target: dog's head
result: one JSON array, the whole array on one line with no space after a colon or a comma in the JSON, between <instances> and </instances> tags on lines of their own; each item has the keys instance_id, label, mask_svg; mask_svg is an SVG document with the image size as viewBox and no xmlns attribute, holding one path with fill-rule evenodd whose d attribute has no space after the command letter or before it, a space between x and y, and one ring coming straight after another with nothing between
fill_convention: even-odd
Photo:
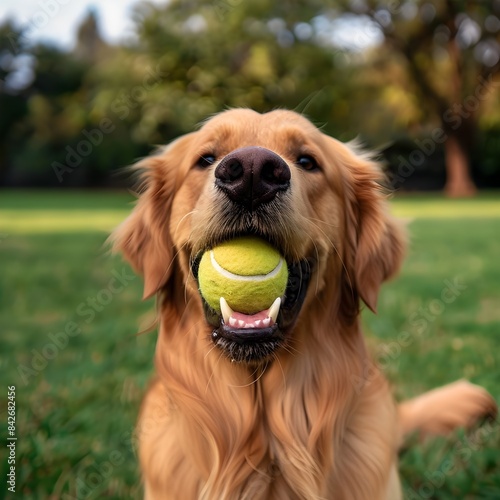
<instances>
[{"instance_id":1,"label":"dog's head","mask_svg":"<svg viewBox=\"0 0 500 500\"><path fill-rule=\"evenodd\" d=\"M325 322L349 324L357 317L360 298L374 311L380 284L398 270L403 255L403 239L399 228L387 213L386 204L378 183L381 175L377 165L351 148L321 133L311 122L294 112L276 111L265 114L244 109L227 111L212 118L197 131L182 137L139 165L144 171L144 188L134 211L114 235L115 248L123 252L136 271L144 275L144 297L164 290L165 301L175 303L180 317L187 306L187 315L204 312L204 322L213 342L235 361L256 362L264 360L293 339L299 320L302 328L314 328L320 315ZM276 322L267 327L238 329L225 323L222 317L208 306L198 292L197 269L202 253L220 243L240 235L255 235L269 242L285 257L289 272L287 287Z\"/></svg>"}]
</instances>

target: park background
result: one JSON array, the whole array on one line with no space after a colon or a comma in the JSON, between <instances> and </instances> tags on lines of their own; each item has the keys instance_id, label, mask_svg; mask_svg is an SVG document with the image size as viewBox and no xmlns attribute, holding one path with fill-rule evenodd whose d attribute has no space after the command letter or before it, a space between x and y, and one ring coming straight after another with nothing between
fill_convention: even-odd
<instances>
[{"instance_id":1,"label":"park background","mask_svg":"<svg viewBox=\"0 0 500 500\"><path fill-rule=\"evenodd\" d=\"M141 302L141 282L119 258L110 256L105 243L108 233L131 211L133 181L124 168L224 108L246 106L261 112L284 107L303 113L326 132L344 141L358 138L368 149L376 149L386 170L393 211L408 222L412 245L401 276L383 289L377 316L364 312L365 329L372 349L400 400L463 377L487 388L500 402L500 258L500 1L447 0L251 1L244 0L134 1L121 2L53 0L17 2L6 0L0 8L0 377L4 387L0 401L2 441L7 432L7 386L15 385L17 412L16 498L138 498L141 490L136 459L134 425L141 398L152 374L155 339L153 301ZM500 431L495 421L477 429L422 443L415 438L401 456L401 471L406 498L500 499ZM5 479L8 468L6 448L0 450L1 477ZM0 495L10 496L2 478Z\"/></svg>"}]
</instances>

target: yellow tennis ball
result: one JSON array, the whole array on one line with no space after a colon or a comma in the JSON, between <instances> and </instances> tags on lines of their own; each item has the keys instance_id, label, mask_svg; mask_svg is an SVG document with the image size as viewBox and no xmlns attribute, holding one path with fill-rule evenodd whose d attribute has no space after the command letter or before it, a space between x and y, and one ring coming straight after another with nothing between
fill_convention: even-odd
<instances>
[{"instance_id":1,"label":"yellow tennis ball","mask_svg":"<svg viewBox=\"0 0 500 500\"><path fill-rule=\"evenodd\" d=\"M262 239L248 236L234 239L223 243L204 253L199 264L198 277L200 293L211 308L220 313L220 296L224 298L233 310L246 314L254 314L269 308L277 298L284 295L288 278L288 268L285 260L275 248Z\"/></svg>"}]
</instances>

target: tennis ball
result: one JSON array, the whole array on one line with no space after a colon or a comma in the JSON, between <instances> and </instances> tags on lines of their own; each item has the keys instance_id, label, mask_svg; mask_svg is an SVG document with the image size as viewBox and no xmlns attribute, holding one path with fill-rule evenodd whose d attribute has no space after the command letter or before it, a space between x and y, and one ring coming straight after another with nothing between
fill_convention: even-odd
<instances>
[{"instance_id":1,"label":"tennis ball","mask_svg":"<svg viewBox=\"0 0 500 500\"><path fill-rule=\"evenodd\" d=\"M202 257L199 265L198 278L200 293L211 308L220 313L220 298L223 297L234 311L246 314L255 314L270 307L277 298L284 295L288 278L288 271L286 261L275 248L262 239L248 236L227 241L205 252Z\"/></svg>"}]
</instances>

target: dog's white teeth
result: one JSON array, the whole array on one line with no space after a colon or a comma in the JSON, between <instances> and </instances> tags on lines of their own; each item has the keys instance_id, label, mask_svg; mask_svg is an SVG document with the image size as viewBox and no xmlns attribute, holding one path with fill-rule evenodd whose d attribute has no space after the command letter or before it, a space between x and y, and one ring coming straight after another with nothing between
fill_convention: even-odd
<instances>
[{"instance_id":1,"label":"dog's white teeth","mask_svg":"<svg viewBox=\"0 0 500 500\"><path fill-rule=\"evenodd\" d=\"M276 323L280 308L281 303L281 299L279 296L268 310L268 317L272 320L273 324Z\"/></svg>"},{"instance_id":2,"label":"dog's white teeth","mask_svg":"<svg viewBox=\"0 0 500 500\"><path fill-rule=\"evenodd\" d=\"M229 305L228 304L224 297L220 297L220 305L221 311L223 318L225 324L231 324L230 322L232 318L230 317L233 315L233 311Z\"/></svg>"},{"instance_id":3,"label":"dog's white teeth","mask_svg":"<svg viewBox=\"0 0 500 500\"><path fill-rule=\"evenodd\" d=\"M278 297L267 311L267 318L263 319L252 319L249 317L245 322L245 319L238 319L236 314L229 305L224 297L219 298L221 313L224 324L232 327L239 328L253 329L258 328L266 328L276 323L281 304L281 298Z\"/></svg>"}]
</instances>

